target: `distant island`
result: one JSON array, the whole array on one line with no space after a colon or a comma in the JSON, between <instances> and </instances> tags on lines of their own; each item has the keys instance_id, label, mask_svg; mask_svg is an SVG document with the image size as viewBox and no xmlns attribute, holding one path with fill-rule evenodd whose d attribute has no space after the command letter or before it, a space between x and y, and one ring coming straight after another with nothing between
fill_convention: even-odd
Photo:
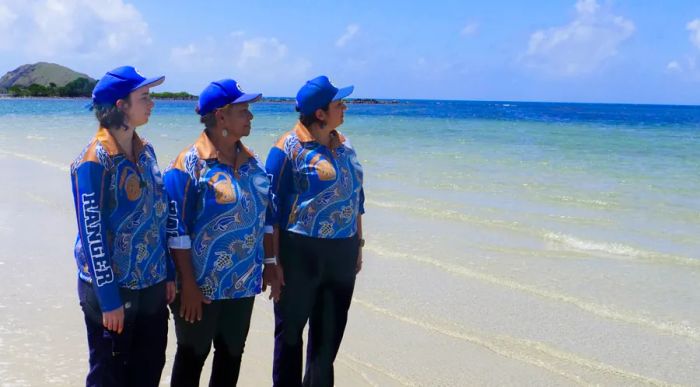
<instances>
[{"instance_id":1,"label":"distant island","mask_svg":"<svg viewBox=\"0 0 700 387\"><path fill-rule=\"evenodd\" d=\"M23 65L7 73L0 78L0 93L5 93L13 97L89 97L97 81L87 75L57 64L44 62Z\"/></svg>"},{"instance_id":2,"label":"distant island","mask_svg":"<svg viewBox=\"0 0 700 387\"><path fill-rule=\"evenodd\" d=\"M188 92L153 92L149 94L155 99L174 100L197 100L198 96L187 93ZM346 102L352 104L397 104L400 102L396 100L359 99L345 99ZM296 99L289 97L263 97L260 102L269 103L294 104Z\"/></svg>"},{"instance_id":3,"label":"distant island","mask_svg":"<svg viewBox=\"0 0 700 387\"><path fill-rule=\"evenodd\" d=\"M190 94L186 92L182 91L183 92L151 92L150 95L153 98L158 99L181 100L197 100L198 96Z\"/></svg>"},{"instance_id":4,"label":"distant island","mask_svg":"<svg viewBox=\"0 0 700 387\"><path fill-rule=\"evenodd\" d=\"M72 98L81 97L90 98L97 81L87 75L58 64L43 62L32 64L25 64L7 73L0 78L0 93L12 97L67 97ZM174 100L197 100L198 96L182 91L180 92L154 92L150 94L154 99ZM399 104L398 100L385 100L357 98L344 100L350 104ZM287 97L263 97L262 102L294 104L296 99Z\"/></svg>"},{"instance_id":5,"label":"distant island","mask_svg":"<svg viewBox=\"0 0 700 387\"><path fill-rule=\"evenodd\" d=\"M343 100L350 104L398 104L401 102L397 100L384 100L361 98L347 98ZM268 103L282 103L293 104L296 102L295 98L289 97L263 97L261 101Z\"/></svg>"},{"instance_id":6,"label":"distant island","mask_svg":"<svg viewBox=\"0 0 700 387\"><path fill-rule=\"evenodd\" d=\"M7 90L7 94L12 97L90 97L96 82L91 81L86 78L79 78L70 82L64 86L58 86L52 82L47 87L39 84L32 84L26 87L17 85L13 85Z\"/></svg>"}]
</instances>

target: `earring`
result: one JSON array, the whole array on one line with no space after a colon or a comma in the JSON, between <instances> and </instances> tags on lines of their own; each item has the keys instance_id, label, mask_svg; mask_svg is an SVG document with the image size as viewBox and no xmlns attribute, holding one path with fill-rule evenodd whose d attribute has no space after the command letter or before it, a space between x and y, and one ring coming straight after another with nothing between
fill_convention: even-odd
<instances>
[{"instance_id":1,"label":"earring","mask_svg":"<svg viewBox=\"0 0 700 387\"><path fill-rule=\"evenodd\" d=\"M223 129L221 133L222 137L227 137L228 135L228 131L227 129Z\"/></svg>"}]
</instances>

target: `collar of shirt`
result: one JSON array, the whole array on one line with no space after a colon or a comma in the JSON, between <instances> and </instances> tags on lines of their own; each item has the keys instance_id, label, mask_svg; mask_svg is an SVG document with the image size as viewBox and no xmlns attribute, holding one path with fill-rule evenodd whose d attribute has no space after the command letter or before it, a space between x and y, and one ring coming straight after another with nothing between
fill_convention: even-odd
<instances>
[{"instance_id":1,"label":"collar of shirt","mask_svg":"<svg viewBox=\"0 0 700 387\"><path fill-rule=\"evenodd\" d=\"M194 145L197 151L199 157L203 160L210 160L215 159L223 163L230 164L223 160L218 157L218 151L214 145L204 131L203 131L199 137L195 142ZM245 146L239 141L240 146L240 150L247 156L246 163L249 159L254 157L254 154Z\"/></svg>"},{"instance_id":2,"label":"collar of shirt","mask_svg":"<svg viewBox=\"0 0 700 387\"><path fill-rule=\"evenodd\" d=\"M293 130L300 142L305 143L313 142L317 142L311 134L307 127L306 127L298 120ZM329 147L334 150L338 146L346 141L345 137L338 131L336 130L338 134L338 138L339 142L334 146Z\"/></svg>"},{"instance_id":3,"label":"collar of shirt","mask_svg":"<svg viewBox=\"0 0 700 387\"><path fill-rule=\"evenodd\" d=\"M111 157L121 154L126 154L115 138L111 134L108 129L102 127L97 130L96 138ZM143 139L142 140L135 131L132 140L134 155L139 156L145 147L146 143Z\"/></svg>"}]
</instances>

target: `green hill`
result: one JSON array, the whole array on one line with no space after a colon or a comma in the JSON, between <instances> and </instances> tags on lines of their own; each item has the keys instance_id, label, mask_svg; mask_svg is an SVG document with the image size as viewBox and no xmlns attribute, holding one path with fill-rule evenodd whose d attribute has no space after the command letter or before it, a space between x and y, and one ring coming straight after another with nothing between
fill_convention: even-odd
<instances>
[{"instance_id":1,"label":"green hill","mask_svg":"<svg viewBox=\"0 0 700 387\"><path fill-rule=\"evenodd\" d=\"M85 74L76 72L66 67L57 64L42 62L32 64L27 64L19 67L5 74L0 80L0 92L7 92L11 87L15 86L26 88L34 84L46 87L50 87L52 83L57 87L62 87L79 78L85 78L94 84L95 80Z\"/></svg>"}]
</instances>

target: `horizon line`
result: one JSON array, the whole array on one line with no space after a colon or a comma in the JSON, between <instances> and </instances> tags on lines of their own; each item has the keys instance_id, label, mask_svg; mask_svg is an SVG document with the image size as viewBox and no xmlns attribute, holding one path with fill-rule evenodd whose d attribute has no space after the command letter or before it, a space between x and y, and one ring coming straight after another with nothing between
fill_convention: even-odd
<instances>
[{"instance_id":1,"label":"horizon line","mask_svg":"<svg viewBox=\"0 0 700 387\"><path fill-rule=\"evenodd\" d=\"M389 101L410 101L433 102L467 102L486 103L541 104L557 104L580 105L614 105L637 106L655 106L678 107L700 107L700 104L686 103L661 103L639 102L602 102L580 101L565 101L543 100L511 100L507 99L501 100L483 99L454 99L448 98L444 99L424 98L396 98L374 97L352 97L345 100L366 100ZM15 97L5 93L0 93L0 98L5 99L88 99L90 97L53 97L43 96ZM279 96L263 96L263 99L267 98L272 99L282 99L294 101L295 97ZM162 100L177 100L186 101L189 99L162 98ZM176 92L167 91L155 93L181 93L182 91ZM190 95L197 97L197 95L191 94Z\"/></svg>"}]
</instances>

